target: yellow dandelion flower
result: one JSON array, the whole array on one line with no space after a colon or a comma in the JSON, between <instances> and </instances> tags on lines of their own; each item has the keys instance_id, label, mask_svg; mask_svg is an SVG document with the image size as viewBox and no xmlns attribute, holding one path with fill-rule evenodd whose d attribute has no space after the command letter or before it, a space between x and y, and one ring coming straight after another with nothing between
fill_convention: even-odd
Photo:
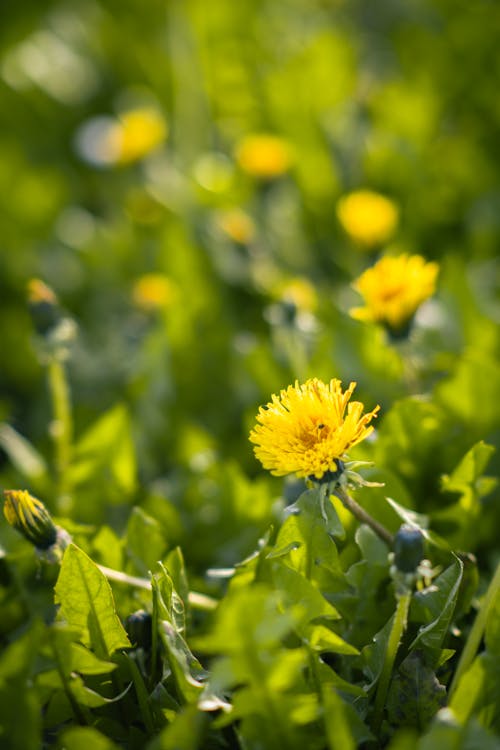
<instances>
[{"instance_id":1,"label":"yellow dandelion flower","mask_svg":"<svg viewBox=\"0 0 500 750\"><path fill-rule=\"evenodd\" d=\"M219 212L217 216L217 224L224 233L235 242L241 244L247 244L254 239L256 231L255 224L252 218L240 208L234 208Z\"/></svg>"},{"instance_id":2,"label":"yellow dandelion flower","mask_svg":"<svg viewBox=\"0 0 500 750\"><path fill-rule=\"evenodd\" d=\"M343 468L342 462L350 448L365 439L374 429L368 423L377 415L379 405L370 412L363 415L364 405L360 402L348 403L357 383L351 382L347 390L342 392L341 381L333 378L327 385L315 377L299 385L298 381L280 392L279 396L273 394L272 399L265 407L260 407L257 417L257 424L250 434L250 440L255 446L253 451L264 467L277 477L294 473L299 477L321 479L330 472L335 473Z\"/></svg>"},{"instance_id":3,"label":"yellow dandelion flower","mask_svg":"<svg viewBox=\"0 0 500 750\"><path fill-rule=\"evenodd\" d=\"M281 176L289 170L292 162L292 155L290 145L282 138L269 134L250 134L243 138L236 149L236 159L241 169L251 176L266 180Z\"/></svg>"},{"instance_id":4,"label":"yellow dandelion flower","mask_svg":"<svg viewBox=\"0 0 500 750\"><path fill-rule=\"evenodd\" d=\"M368 190L360 190L347 194L337 202L337 216L345 231L357 242L368 249L386 241L394 234L398 222L399 214L398 209L394 202L382 195Z\"/></svg>"},{"instance_id":5,"label":"yellow dandelion flower","mask_svg":"<svg viewBox=\"0 0 500 750\"><path fill-rule=\"evenodd\" d=\"M57 539L57 530L48 511L43 503L25 490L5 490L4 514L7 522L24 536L27 540L40 549L46 549L54 544Z\"/></svg>"},{"instance_id":6,"label":"yellow dandelion flower","mask_svg":"<svg viewBox=\"0 0 500 750\"><path fill-rule=\"evenodd\" d=\"M353 286L363 297L366 306L350 309L350 315L358 320L382 323L394 332L402 331L407 327L421 303L434 293L439 267L437 263L425 261L422 256L403 254L396 257L386 256L380 259L375 265L368 269L354 282Z\"/></svg>"},{"instance_id":7,"label":"yellow dandelion flower","mask_svg":"<svg viewBox=\"0 0 500 750\"><path fill-rule=\"evenodd\" d=\"M152 107L144 107L125 112L120 116L118 121L108 134L110 152L114 154L116 163L127 164L139 160L153 151L164 141L167 135L167 125L161 114Z\"/></svg>"},{"instance_id":8,"label":"yellow dandelion flower","mask_svg":"<svg viewBox=\"0 0 500 750\"><path fill-rule=\"evenodd\" d=\"M152 311L168 307L173 302L176 292L175 284L166 276L160 273L149 273L143 275L136 279L132 289L132 296L134 304L139 308L145 311Z\"/></svg>"}]
</instances>

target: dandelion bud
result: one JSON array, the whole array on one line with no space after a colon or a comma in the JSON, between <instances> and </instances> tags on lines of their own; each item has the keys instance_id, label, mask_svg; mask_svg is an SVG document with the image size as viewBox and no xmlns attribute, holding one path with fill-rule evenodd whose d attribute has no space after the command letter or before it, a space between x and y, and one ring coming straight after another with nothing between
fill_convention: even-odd
<instances>
[{"instance_id":1,"label":"dandelion bud","mask_svg":"<svg viewBox=\"0 0 500 750\"><path fill-rule=\"evenodd\" d=\"M36 349L42 363L46 364L51 359L65 360L69 355L71 346L76 336L77 330L76 323L60 307L55 293L43 282L39 279L31 279L28 283L27 293L29 310L37 336L35 341Z\"/></svg>"},{"instance_id":2,"label":"dandelion bud","mask_svg":"<svg viewBox=\"0 0 500 750\"><path fill-rule=\"evenodd\" d=\"M394 563L398 571L402 573L414 573L417 569L424 555L424 538L421 531L408 525L402 525L396 534L394 540Z\"/></svg>"},{"instance_id":3,"label":"dandelion bud","mask_svg":"<svg viewBox=\"0 0 500 750\"><path fill-rule=\"evenodd\" d=\"M132 644L145 649L150 649L152 642L152 616L146 611L142 609L130 614L126 621L126 630Z\"/></svg>"},{"instance_id":4,"label":"dandelion bud","mask_svg":"<svg viewBox=\"0 0 500 750\"><path fill-rule=\"evenodd\" d=\"M4 514L7 522L36 547L44 551L56 543L58 536L57 528L44 504L25 490L5 490Z\"/></svg>"},{"instance_id":5,"label":"dandelion bud","mask_svg":"<svg viewBox=\"0 0 500 750\"><path fill-rule=\"evenodd\" d=\"M58 325L62 317L61 312L56 295L44 282L39 279L34 278L29 281L27 291L29 309L35 330L39 335L44 336Z\"/></svg>"}]
</instances>

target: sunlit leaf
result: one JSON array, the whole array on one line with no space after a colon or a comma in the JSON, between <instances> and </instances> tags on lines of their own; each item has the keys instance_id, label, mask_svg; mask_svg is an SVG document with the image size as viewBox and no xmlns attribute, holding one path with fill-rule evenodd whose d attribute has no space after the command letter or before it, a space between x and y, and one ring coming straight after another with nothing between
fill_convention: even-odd
<instances>
[{"instance_id":1,"label":"sunlit leaf","mask_svg":"<svg viewBox=\"0 0 500 750\"><path fill-rule=\"evenodd\" d=\"M130 643L123 627L116 613L111 588L105 576L85 553L74 545L70 545L65 553L55 590L56 601L60 606L59 617L80 632L83 643L93 648L99 658L108 658L117 649L130 647Z\"/></svg>"}]
</instances>

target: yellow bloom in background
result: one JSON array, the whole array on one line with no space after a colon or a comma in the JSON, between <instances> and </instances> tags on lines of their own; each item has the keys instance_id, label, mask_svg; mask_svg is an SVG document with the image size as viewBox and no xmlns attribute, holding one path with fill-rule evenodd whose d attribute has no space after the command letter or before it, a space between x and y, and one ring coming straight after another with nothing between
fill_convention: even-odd
<instances>
[{"instance_id":1,"label":"yellow bloom in background","mask_svg":"<svg viewBox=\"0 0 500 750\"><path fill-rule=\"evenodd\" d=\"M388 240L394 233L398 224L399 212L396 204L386 197L373 191L365 190L360 190L347 194L337 202L337 215L345 231L357 242L369 249Z\"/></svg>"},{"instance_id":2,"label":"yellow bloom in background","mask_svg":"<svg viewBox=\"0 0 500 750\"><path fill-rule=\"evenodd\" d=\"M294 305L298 310L306 312L314 312L317 306L318 299L315 287L307 278L296 277L279 283L272 290L274 297L280 301Z\"/></svg>"},{"instance_id":3,"label":"yellow bloom in background","mask_svg":"<svg viewBox=\"0 0 500 750\"><path fill-rule=\"evenodd\" d=\"M159 110L152 105L126 110L117 117L103 116L92 117L81 125L76 134L76 147L80 155L87 161L92 164L103 167L132 163L141 159L149 154L161 145L168 136L168 126L166 121Z\"/></svg>"},{"instance_id":4,"label":"yellow bloom in background","mask_svg":"<svg viewBox=\"0 0 500 750\"><path fill-rule=\"evenodd\" d=\"M217 225L223 232L235 242L242 244L247 244L253 240L255 236L256 230L255 224L252 218L240 208L232 208L220 212L217 216Z\"/></svg>"},{"instance_id":5,"label":"yellow bloom in background","mask_svg":"<svg viewBox=\"0 0 500 750\"><path fill-rule=\"evenodd\" d=\"M253 451L264 467L274 475L281 476L294 473L299 477L320 479L328 472L336 472L349 449L367 437L374 428L368 424L379 410L379 405L369 413L363 414L364 405L360 402L349 402L356 385L353 381L343 394L340 380L333 379L327 384L314 377L299 385L298 381L280 392L279 396L273 394L272 399L265 407L260 407L257 417L257 424L250 434L250 440L255 446Z\"/></svg>"},{"instance_id":6,"label":"yellow bloom in background","mask_svg":"<svg viewBox=\"0 0 500 750\"><path fill-rule=\"evenodd\" d=\"M24 536L27 540L40 549L46 549L57 542L57 530L48 511L43 503L25 490L4 490L5 499L4 514L7 522Z\"/></svg>"},{"instance_id":7,"label":"yellow bloom in background","mask_svg":"<svg viewBox=\"0 0 500 750\"><path fill-rule=\"evenodd\" d=\"M160 113L155 108L145 107L128 111L119 116L118 122L109 134L111 148L116 154L116 162L124 164L134 162L146 156L163 143L167 135L167 127L166 122Z\"/></svg>"},{"instance_id":8,"label":"yellow bloom in background","mask_svg":"<svg viewBox=\"0 0 500 750\"><path fill-rule=\"evenodd\" d=\"M51 305L57 305L57 298L52 289L41 280L37 278L31 278L27 284L27 295L29 304L38 304L45 303Z\"/></svg>"},{"instance_id":9,"label":"yellow bloom in background","mask_svg":"<svg viewBox=\"0 0 500 750\"><path fill-rule=\"evenodd\" d=\"M359 320L377 322L387 325L394 332L403 330L410 322L421 303L434 293L439 267L437 263L425 261L422 256L403 254L397 257L387 256L380 259L375 265L368 269L354 282L353 286L363 297L366 306L350 309L350 315Z\"/></svg>"},{"instance_id":10,"label":"yellow bloom in background","mask_svg":"<svg viewBox=\"0 0 500 750\"><path fill-rule=\"evenodd\" d=\"M174 283L166 276L160 273L150 273L143 275L136 279L132 291L132 296L134 304L139 308L148 312L168 307L173 301L177 291Z\"/></svg>"},{"instance_id":11,"label":"yellow bloom in background","mask_svg":"<svg viewBox=\"0 0 500 750\"><path fill-rule=\"evenodd\" d=\"M263 179L272 179L282 175L288 171L292 162L292 155L290 145L282 138L269 134L250 134L243 138L238 145L236 151L236 159L241 169L252 176Z\"/></svg>"}]
</instances>

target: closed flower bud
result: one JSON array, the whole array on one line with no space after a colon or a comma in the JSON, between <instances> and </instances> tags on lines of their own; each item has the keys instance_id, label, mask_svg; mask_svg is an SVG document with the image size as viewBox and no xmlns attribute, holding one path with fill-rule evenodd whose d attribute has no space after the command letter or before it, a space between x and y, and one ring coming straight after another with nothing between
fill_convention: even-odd
<instances>
[{"instance_id":1,"label":"closed flower bud","mask_svg":"<svg viewBox=\"0 0 500 750\"><path fill-rule=\"evenodd\" d=\"M151 614L142 609L130 614L126 621L126 629L132 644L137 647L141 647L147 650L152 646L152 619Z\"/></svg>"},{"instance_id":2,"label":"closed flower bud","mask_svg":"<svg viewBox=\"0 0 500 750\"><path fill-rule=\"evenodd\" d=\"M34 279L29 280L27 289L28 297L28 306L35 330L41 336L45 336L58 325L62 317L61 310L56 296L52 289L39 279Z\"/></svg>"},{"instance_id":3,"label":"closed flower bud","mask_svg":"<svg viewBox=\"0 0 500 750\"><path fill-rule=\"evenodd\" d=\"M58 536L58 530L44 504L25 490L5 490L4 515L10 525L18 531L39 550L46 550L57 542Z\"/></svg>"},{"instance_id":4,"label":"closed flower bud","mask_svg":"<svg viewBox=\"0 0 500 750\"><path fill-rule=\"evenodd\" d=\"M424 538L421 531L408 525L402 525L396 534L394 540L394 563L398 571L402 573L415 573L424 556Z\"/></svg>"}]
</instances>

